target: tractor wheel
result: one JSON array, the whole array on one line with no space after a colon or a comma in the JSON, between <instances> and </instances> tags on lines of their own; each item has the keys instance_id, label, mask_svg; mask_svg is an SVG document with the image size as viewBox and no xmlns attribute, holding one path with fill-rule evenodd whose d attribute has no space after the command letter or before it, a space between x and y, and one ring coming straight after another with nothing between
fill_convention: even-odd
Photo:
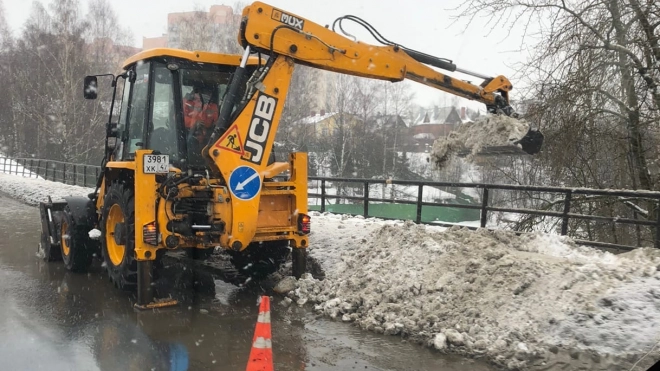
<instances>
[{"instance_id":1,"label":"tractor wheel","mask_svg":"<svg viewBox=\"0 0 660 371\"><path fill-rule=\"evenodd\" d=\"M89 238L88 233L89 227L77 225L67 205L60 216L59 228L59 232L61 252L62 259L66 268L70 271L75 272L85 272L91 263L95 249L94 242Z\"/></svg>"},{"instance_id":2,"label":"tractor wheel","mask_svg":"<svg viewBox=\"0 0 660 371\"><path fill-rule=\"evenodd\" d=\"M306 248L293 248L291 253L292 261L292 274L296 279L300 279L302 275L306 272L306 268L307 250Z\"/></svg>"},{"instance_id":3,"label":"tractor wheel","mask_svg":"<svg viewBox=\"0 0 660 371\"><path fill-rule=\"evenodd\" d=\"M105 196L101 223L102 239L102 254L110 279L116 287L126 290L134 290L137 285L137 262L134 257L135 239L134 196L132 191L116 182L111 184Z\"/></svg>"},{"instance_id":4,"label":"tractor wheel","mask_svg":"<svg viewBox=\"0 0 660 371\"><path fill-rule=\"evenodd\" d=\"M251 243L247 248L240 252L236 251L228 250L231 257L231 262L240 274L248 276L256 280L261 280L265 278L269 275L277 271L281 265L285 262L289 252L288 241L267 241L269 242Z\"/></svg>"},{"instance_id":5,"label":"tractor wheel","mask_svg":"<svg viewBox=\"0 0 660 371\"><path fill-rule=\"evenodd\" d=\"M42 230L41 237L40 247L43 253L43 260L47 262L61 261L62 259L61 249L51 245L49 238ZM55 223L57 228L60 224Z\"/></svg>"}]
</instances>

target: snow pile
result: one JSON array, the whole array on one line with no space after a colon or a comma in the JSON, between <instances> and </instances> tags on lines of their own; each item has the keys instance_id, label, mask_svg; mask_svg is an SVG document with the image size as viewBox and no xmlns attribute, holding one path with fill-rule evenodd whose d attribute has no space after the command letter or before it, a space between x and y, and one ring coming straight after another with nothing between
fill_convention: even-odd
<instances>
[{"instance_id":1,"label":"snow pile","mask_svg":"<svg viewBox=\"0 0 660 371\"><path fill-rule=\"evenodd\" d=\"M0 191L24 202L30 205L38 205L40 201L46 202L49 196L55 201L61 200L65 197L70 196L86 196L95 189L70 185L33 178L27 178L15 175L8 175L0 174Z\"/></svg>"},{"instance_id":2,"label":"snow pile","mask_svg":"<svg viewBox=\"0 0 660 371\"><path fill-rule=\"evenodd\" d=\"M484 355L507 368L517 368L548 361L559 348L610 355L638 354L650 350L660 334L660 273L656 272L660 261L660 251L644 249L618 256L573 244L571 240L557 236L537 235L517 236L510 232L471 231L455 227L447 231L406 222L382 222L317 214L312 220L324 227L312 233L310 255L322 261L327 276L322 282L307 276L299 281L299 287L288 295L300 305L311 302L317 312L380 333L405 336L442 350L473 355Z\"/></svg>"},{"instance_id":3,"label":"snow pile","mask_svg":"<svg viewBox=\"0 0 660 371\"><path fill-rule=\"evenodd\" d=\"M451 132L447 137L436 140L433 146L431 158L438 168L442 168L450 161L460 153L465 151L469 151L471 156L476 155L483 147L516 146L522 147L518 144L513 144L524 137L529 130L529 124L521 120L501 114L497 115L489 115L478 118L476 121L463 124L456 130Z\"/></svg>"}]
</instances>

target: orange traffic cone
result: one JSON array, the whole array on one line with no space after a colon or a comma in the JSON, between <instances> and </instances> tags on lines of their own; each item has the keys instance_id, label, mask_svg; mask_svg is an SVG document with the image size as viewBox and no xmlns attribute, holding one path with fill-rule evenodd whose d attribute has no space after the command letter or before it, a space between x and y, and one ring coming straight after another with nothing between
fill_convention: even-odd
<instances>
[{"instance_id":1,"label":"orange traffic cone","mask_svg":"<svg viewBox=\"0 0 660 371\"><path fill-rule=\"evenodd\" d=\"M247 366L246 371L274 371L271 337L270 308L269 296L262 296L259 311L258 319L256 324L253 342Z\"/></svg>"}]
</instances>

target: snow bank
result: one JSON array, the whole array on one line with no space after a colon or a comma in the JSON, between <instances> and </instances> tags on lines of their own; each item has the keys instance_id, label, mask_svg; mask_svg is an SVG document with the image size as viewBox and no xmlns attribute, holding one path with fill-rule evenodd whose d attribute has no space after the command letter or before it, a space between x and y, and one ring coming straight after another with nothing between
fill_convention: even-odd
<instances>
[{"instance_id":1,"label":"snow bank","mask_svg":"<svg viewBox=\"0 0 660 371\"><path fill-rule=\"evenodd\" d=\"M524 137L529 129L529 124L522 120L517 119L504 115L488 115L479 118L473 122L463 124L456 130L451 132L448 137L436 140L433 146L431 158L438 168L442 168L453 158L457 156L459 152L467 150L471 152L471 156L476 154L484 147L511 146L518 146L522 148L519 144L513 144Z\"/></svg>"},{"instance_id":2,"label":"snow bank","mask_svg":"<svg viewBox=\"0 0 660 371\"><path fill-rule=\"evenodd\" d=\"M650 351L660 334L660 251L643 249L618 256L574 244L570 239L558 236L538 235L517 236L509 232L470 231L456 227L448 230L405 222L387 222L314 213L309 255L321 261L326 273L326 280L320 281L307 276L299 281L299 287L288 295L300 304L312 303L316 312L380 333L405 336L441 350L483 356L509 368L520 368L549 361L558 350L593 352L607 356L624 357Z\"/></svg>"},{"instance_id":3,"label":"snow bank","mask_svg":"<svg viewBox=\"0 0 660 371\"><path fill-rule=\"evenodd\" d=\"M40 201L47 201L49 195L53 201L61 200L67 196L86 196L95 189L69 185L48 181L42 179L28 178L15 175L10 175L0 174L0 192L5 193L30 205L37 205Z\"/></svg>"}]
</instances>

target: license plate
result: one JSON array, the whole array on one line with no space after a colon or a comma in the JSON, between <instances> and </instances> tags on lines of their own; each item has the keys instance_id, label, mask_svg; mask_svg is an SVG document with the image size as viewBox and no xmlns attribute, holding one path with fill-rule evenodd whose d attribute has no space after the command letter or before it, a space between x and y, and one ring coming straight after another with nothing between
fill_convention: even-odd
<instances>
[{"instance_id":1,"label":"license plate","mask_svg":"<svg viewBox=\"0 0 660 371\"><path fill-rule=\"evenodd\" d=\"M148 174L152 174L169 173L169 155L144 155L143 162L143 173Z\"/></svg>"}]
</instances>

